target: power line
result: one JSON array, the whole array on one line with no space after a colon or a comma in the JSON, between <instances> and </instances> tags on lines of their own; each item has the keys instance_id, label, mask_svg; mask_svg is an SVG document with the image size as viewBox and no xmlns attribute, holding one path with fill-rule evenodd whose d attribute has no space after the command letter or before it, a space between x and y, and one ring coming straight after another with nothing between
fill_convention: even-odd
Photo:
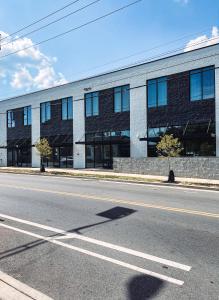
<instances>
[{"instance_id":1,"label":"power line","mask_svg":"<svg viewBox=\"0 0 219 300\"><path fill-rule=\"evenodd\" d=\"M17 53L42 44L48 42L52 40L68 34L71 32L72 32L87 26L98 21L114 14L125 9L138 3L144 1L142 0L137 0L133 2L131 2L131 3L114 10L106 14L92 20L82 24L69 30L54 36L45 40L39 42L32 45L18 50L2 56L0 56L0 59L2 59L11 55L13 55Z\"/></svg>"},{"instance_id":2,"label":"power line","mask_svg":"<svg viewBox=\"0 0 219 300\"><path fill-rule=\"evenodd\" d=\"M213 54L211 55L205 56L200 58L194 59L181 63L180 63L166 67L164 67L146 72L129 76L123 77L118 78L118 79L102 83L103 84L100 84L92 86L92 89L96 88L96 90L101 88L101 86L108 84L112 84L112 83L124 80L133 78L134 77L145 76L152 73L168 69L174 67L181 66L179 65L184 65L187 63L189 63L202 60L202 59L209 58L216 56L219 56L219 54ZM58 88L58 87L71 84L72 83L69 83L53 87L46 89L45 90L48 90L54 88ZM148 85L145 85L147 84L136 87L130 88L130 90L133 89L140 88ZM78 99L74 99L74 101L80 101L84 100L84 98L80 98ZM44 90L40 90L29 94L32 94L37 93L43 91L45 91ZM214 70L219 69L219 67L213 67ZM24 95L19 95L21 96L16 96L13 98L18 98ZM180 78L179 75L178 78ZM76 98L78 97L76 96L75 96ZM3 98L2 100L4 100ZM5 100L7 100L6 98Z\"/></svg>"},{"instance_id":3,"label":"power line","mask_svg":"<svg viewBox=\"0 0 219 300\"><path fill-rule=\"evenodd\" d=\"M97 85L96 86L96 87L116 82L121 80L128 79L139 76L144 76L148 74L162 70L168 69L174 67L187 63L193 62L207 58L209 58L215 56L219 56L219 54L216 54L207 56L201 58L188 61L183 63L177 64L171 66L158 69L147 72L126 77L117 79L113 81L107 82ZM146 87L150 84L147 83L139 86L129 88L128 90L132 90L140 88ZM77 96L73 96L76 98L73 98L73 102L82 101L86 100L85 99L84 97L82 98L78 98L77 100ZM177 79L188 78L188 77L187 73L186 75L178 75L177 78ZM107 96L112 95L113 95L118 92L106 92ZM10 112L10 110L13 111L13 110L20 111L18 110L22 111L23 110L23 106L22 108L13 109L9 109ZM60 105L60 103L50 103L51 107L52 106ZM173 80L173 78L168 78L163 81L169 81ZM219 69L219 67L213 67L210 69L214 70ZM40 106L36 106L38 107L31 108L34 109L40 109ZM197 74L201 73L201 71L197 71L196 75ZM7 113L0 113L0 115L4 115ZM182 73L184 73L185 72L181 72L178 74ZM177 75L177 74L178 73L174 74L172 75ZM58 99L56 100L60 100L62 99ZM170 107L169 104L168 107ZM47 101L50 102L52 101Z\"/></svg>"},{"instance_id":4,"label":"power line","mask_svg":"<svg viewBox=\"0 0 219 300\"><path fill-rule=\"evenodd\" d=\"M149 59L159 58L157 57L162 57L165 53L162 53L157 56L152 57ZM201 41L203 42L200 42L192 44L192 46L195 46L200 44L205 43L205 41ZM68 84L71 84L71 82L64 84L56 86L54 86L47 89L58 87L61 86ZM178 49L175 50L167 52L166 51L166 55L168 53L175 52L176 50L180 50ZM20 97L15 95L13 96L9 97L11 98L16 97ZM110 72L114 72L117 70L113 69L115 70L111 70ZM37 90L39 91L31 92L33 93L41 91L42 90ZM103 75L101 73L100 75L96 75L96 77ZM128 65L127 68L132 66L133 64L132 65ZM150 62L150 60L149 60L144 63ZM213 38L215 39L219 38L217 37ZM118 69L118 71L120 70L124 70L122 69ZM85 79L83 78L81 79L79 80L81 80ZM181 50L183 49L181 48L180 48ZM7 97L6 94L5 97ZM219 43L215 44L216 45ZM136 76L138 76L137 74ZM120 80L119 78L118 80ZM45 90L47 90L46 88ZM2 100L4 100L3 98Z\"/></svg>"},{"instance_id":5,"label":"power line","mask_svg":"<svg viewBox=\"0 0 219 300\"><path fill-rule=\"evenodd\" d=\"M122 69L124 68L128 68L133 66L142 64L152 62L156 59L163 58L167 57L165 56L171 54L176 54L181 53L179 52L186 49L185 45L184 47L183 45L182 47L170 50L166 52L163 52L157 55L149 57L149 58L141 60L136 61L130 64L128 64L122 67ZM202 41L200 42L194 43L189 46L190 47L194 47L199 46L206 43L206 41ZM219 40L219 36L210 39L210 41ZM116 68L118 69L114 69L113 71L121 70L121 68ZM214 44L215 45L219 44L219 42ZM196 49L199 49L203 47L200 47ZM186 52L190 52L191 50L189 51L184 51Z\"/></svg>"},{"instance_id":6,"label":"power line","mask_svg":"<svg viewBox=\"0 0 219 300\"><path fill-rule=\"evenodd\" d=\"M186 35L185 35L174 40L169 41L165 43L160 44L151 48L145 49L127 56L122 57L108 62L83 71L83 73L85 72L94 70L120 61L125 60L134 56L135 56L158 49L161 47L163 47L172 44L189 37L199 34L203 34L203 32L210 29L212 27L207 27L209 28L206 28L201 31L194 33Z\"/></svg>"},{"instance_id":7,"label":"power line","mask_svg":"<svg viewBox=\"0 0 219 300\"><path fill-rule=\"evenodd\" d=\"M2 41L17 34L26 29L46 19L55 14L76 3L82 0L76 0L72 2L70 2L70 3L51 13L39 19L28 25L23 27L9 35L1 39L1 41Z\"/></svg>"},{"instance_id":8,"label":"power line","mask_svg":"<svg viewBox=\"0 0 219 300\"><path fill-rule=\"evenodd\" d=\"M102 0L96 0L76 10L55 20L49 23L35 29L14 39L1 45L1 49L2 48L7 45L10 44L14 43L14 42L32 34L50 26L51 25L56 23L66 18L91 6Z\"/></svg>"},{"instance_id":9,"label":"power line","mask_svg":"<svg viewBox=\"0 0 219 300\"><path fill-rule=\"evenodd\" d=\"M158 57L163 57L163 55L177 52L184 49L184 47L182 48L180 48L166 52L160 54L156 56L151 57L147 60L149 61L144 61L144 63L150 62L153 59L160 58ZM123 70L124 67L129 68L127 67L131 67L135 64L133 63L130 65L125 66L122 68L116 69L109 71L111 72L120 71L118 70ZM191 46L196 46L204 43L207 41L202 41L200 42L191 44ZM218 37L214 37L216 38L212 38L211 41L216 40L214 39L218 39ZM57 86L53 86L55 87L50 87L52 88L59 87ZM23 51L23 49L22 49L17 52L22 51ZM101 74L99 75L95 75L98 76L103 75ZM79 80L81 80L85 79L83 78L81 79ZM72 83L70 82L68 83L67 84L68 84ZM66 85L66 84L62 84L65 85ZM60 86L62 86L61 84ZM38 92L37 90L36 92Z\"/></svg>"}]
</instances>

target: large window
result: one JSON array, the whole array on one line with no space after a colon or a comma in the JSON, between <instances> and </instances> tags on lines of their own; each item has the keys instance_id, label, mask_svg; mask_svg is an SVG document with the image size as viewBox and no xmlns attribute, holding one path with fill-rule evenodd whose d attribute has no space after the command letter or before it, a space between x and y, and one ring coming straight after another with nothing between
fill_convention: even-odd
<instances>
[{"instance_id":1,"label":"large window","mask_svg":"<svg viewBox=\"0 0 219 300\"><path fill-rule=\"evenodd\" d=\"M43 102L45 103L41 103L41 123L44 123L50 120L51 118L51 106L50 102Z\"/></svg>"},{"instance_id":2,"label":"large window","mask_svg":"<svg viewBox=\"0 0 219 300\"><path fill-rule=\"evenodd\" d=\"M31 106L26 106L28 107L24 107L23 112L23 122L24 126L32 125L31 124L31 117L32 119L31 114Z\"/></svg>"},{"instance_id":3,"label":"large window","mask_svg":"<svg viewBox=\"0 0 219 300\"><path fill-rule=\"evenodd\" d=\"M118 87L114 88L114 112L120 112L129 111L130 109L130 98L129 85L125 85L127 86Z\"/></svg>"},{"instance_id":4,"label":"large window","mask_svg":"<svg viewBox=\"0 0 219 300\"><path fill-rule=\"evenodd\" d=\"M100 167L107 168L111 168L113 163L113 157L130 157L130 130L124 130L122 131L112 131L91 133L87 133L85 137L86 141L86 168L96 168Z\"/></svg>"},{"instance_id":5,"label":"large window","mask_svg":"<svg viewBox=\"0 0 219 300\"><path fill-rule=\"evenodd\" d=\"M8 128L12 128L16 126L15 125L14 115L13 111L7 111L7 126Z\"/></svg>"},{"instance_id":6,"label":"large window","mask_svg":"<svg viewBox=\"0 0 219 300\"><path fill-rule=\"evenodd\" d=\"M173 126L154 128L148 128L148 156L157 156L157 151L156 146L160 139L160 137L166 134L173 134L173 136L178 138L182 144L183 148L182 156L216 156L216 149L215 126L215 122L210 120L206 123L195 124L191 123L187 123L186 125L179 126Z\"/></svg>"},{"instance_id":7,"label":"large window","mask_svg":"<svg viewBox=\"0 0 219 300\"><path fill-rule=\"evenodd\" d=\"M99 115L99 94L98 92L95 92L91 93L85 94L85 105L86 117L96 116Z\"/></svg>"},{"instance_id":8,"label":"large window","mask_svg":"<svg viewBox=\"0 0 219 300\"><path fill-rule=\"evenodd\" d=\"M156 107L163 106L167 105L167 78L165 77L155 79L147 81L147 89L148 97L147 95L148 103L148 107Z\"/></svg>"},{"instance_id":9,"label":"large window","mask_svg":"<svg viewBox=\"0 0 219 300\"><path fill-rule=\"evenodd\" d=\"M211 99L215 97L215 75L214 68L212 67L208 67L206 68L194 70L190 72L190 97L191 101L196 101L200 100Z\"/></svg>"},{"instance_id":10,"label":"large window","mask_svg":"<svg viewBox=\"0 0 219 300\"><path fill-rule=\"evenodd\" d=\"M69 120L73 119L73 104L72 97L70 97L62 99L62 120Z\"/></svg>"}]
</instances>

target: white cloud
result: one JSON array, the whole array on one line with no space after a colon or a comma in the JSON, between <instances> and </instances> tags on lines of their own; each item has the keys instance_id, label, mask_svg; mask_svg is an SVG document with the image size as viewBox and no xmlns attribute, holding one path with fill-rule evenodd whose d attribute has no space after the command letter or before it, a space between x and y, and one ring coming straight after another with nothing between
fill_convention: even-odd
<instances>
[{"instance_id":1,"label":"white cloud","mask_svg":"<svg viewBox=\"0 0 219 300\"><path fill-rule=\"evenodd\" d=\"M186 46L184 50L185 52L200 48L204 47L218 43L219 43L219 30L215 25L212 29L211 35L209 38L207 35L203 35L189 41Z\"/></svg>"},{"instance_id":2,"label":"white cloud","mask_svg":"<svg viewBox=\"0 0 219 300\"><path fill-rule=\"evenodd\" d=\"M35 46L27 49L23 49L34 45L31 39L25 37L17 40L8 44L6 43L11 40L9 38L2 41L2 45L1 56L3 56L13 52L20 51L15 54L11 56L6 57L2 62L6 61L0 70L0 78L7 77L9 81L12 88L17 89L23 89L29 91L35 89L42 89L51 87L57 85L66 83L67 81L62 73L57 73L55 70L53 65L57 62L57 58L48 56L40 51L39 47ZM9 35L4 32L0 31L3 39Z\"/></svg>"}]
</instances>

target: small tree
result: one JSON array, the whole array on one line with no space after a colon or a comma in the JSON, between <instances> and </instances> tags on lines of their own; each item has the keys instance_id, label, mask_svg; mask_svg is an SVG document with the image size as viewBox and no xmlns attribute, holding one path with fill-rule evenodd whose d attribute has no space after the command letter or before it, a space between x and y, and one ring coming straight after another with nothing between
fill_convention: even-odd
<instances>
[{"instance_id":1,"label":"small tree","mask_svg":"<svg viewBox=\"0 0 219 300\"><path fill-rule=\"evenodd\" d=\"M35 146L41 157L41 172L45 172L44 160L45 158L49 158L50 157L52 153L52 149L49 144L48 140L45 138L41 138L43 139L39 139L35 145Z\"/></svg>"},{"instance_id":2,"label":"small tree","mask_svg":"<svg viewBox=\"0 0 219 300\"><path fill-rule=\"evenodd\" d=\"M173 182L175 181L174 174L173 170L170 169L170 162L169 158L172 157L178 157L182 151L183 149L180 142L178 138L174 138L173 135L174 134L164 134L166 135L162 136L160 142L156 145L158 156L159 156L168 158L169 174L168 182Z\"/></svg>"}]
</instances>

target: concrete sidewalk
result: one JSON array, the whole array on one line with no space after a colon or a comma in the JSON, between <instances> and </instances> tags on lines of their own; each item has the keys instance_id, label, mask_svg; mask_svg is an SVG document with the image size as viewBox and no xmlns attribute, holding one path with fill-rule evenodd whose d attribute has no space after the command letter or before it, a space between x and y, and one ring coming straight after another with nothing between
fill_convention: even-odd
<instances>
[{"instance_id":1,"label":"concrete sidewalk","mask_svg":"<svg viewBox=\"0 0 219 300\"><path fill-rule=\"evenodd\" d=\"M34 300L51 300L53 299L32 288L24 284L10 276L0 271L0 300Z\"/></svg>"},{"instance_id":2,"label":"concrete sidewalk","mask_svg":"<svg viewBox=\"0 0 219 300\"><path fill-rule=\"evenodd\" d=\"M160 183L164 184L167 180L167 176L144 175L140 174L121 173L113 172L113 170L93 169L67 169L51 168L47 168L45 173L40 173L39 168L27 168L5 167L1 167L0 172L13 173L31 174L54 175L58 175L78 177L84 177L102 179L114 180L129 181L151 183ZM206 186L219 187L219 180L213 180L197 178L191 178L175 177L177 185L202 185Z\"/></svg>"}]
</instances>

